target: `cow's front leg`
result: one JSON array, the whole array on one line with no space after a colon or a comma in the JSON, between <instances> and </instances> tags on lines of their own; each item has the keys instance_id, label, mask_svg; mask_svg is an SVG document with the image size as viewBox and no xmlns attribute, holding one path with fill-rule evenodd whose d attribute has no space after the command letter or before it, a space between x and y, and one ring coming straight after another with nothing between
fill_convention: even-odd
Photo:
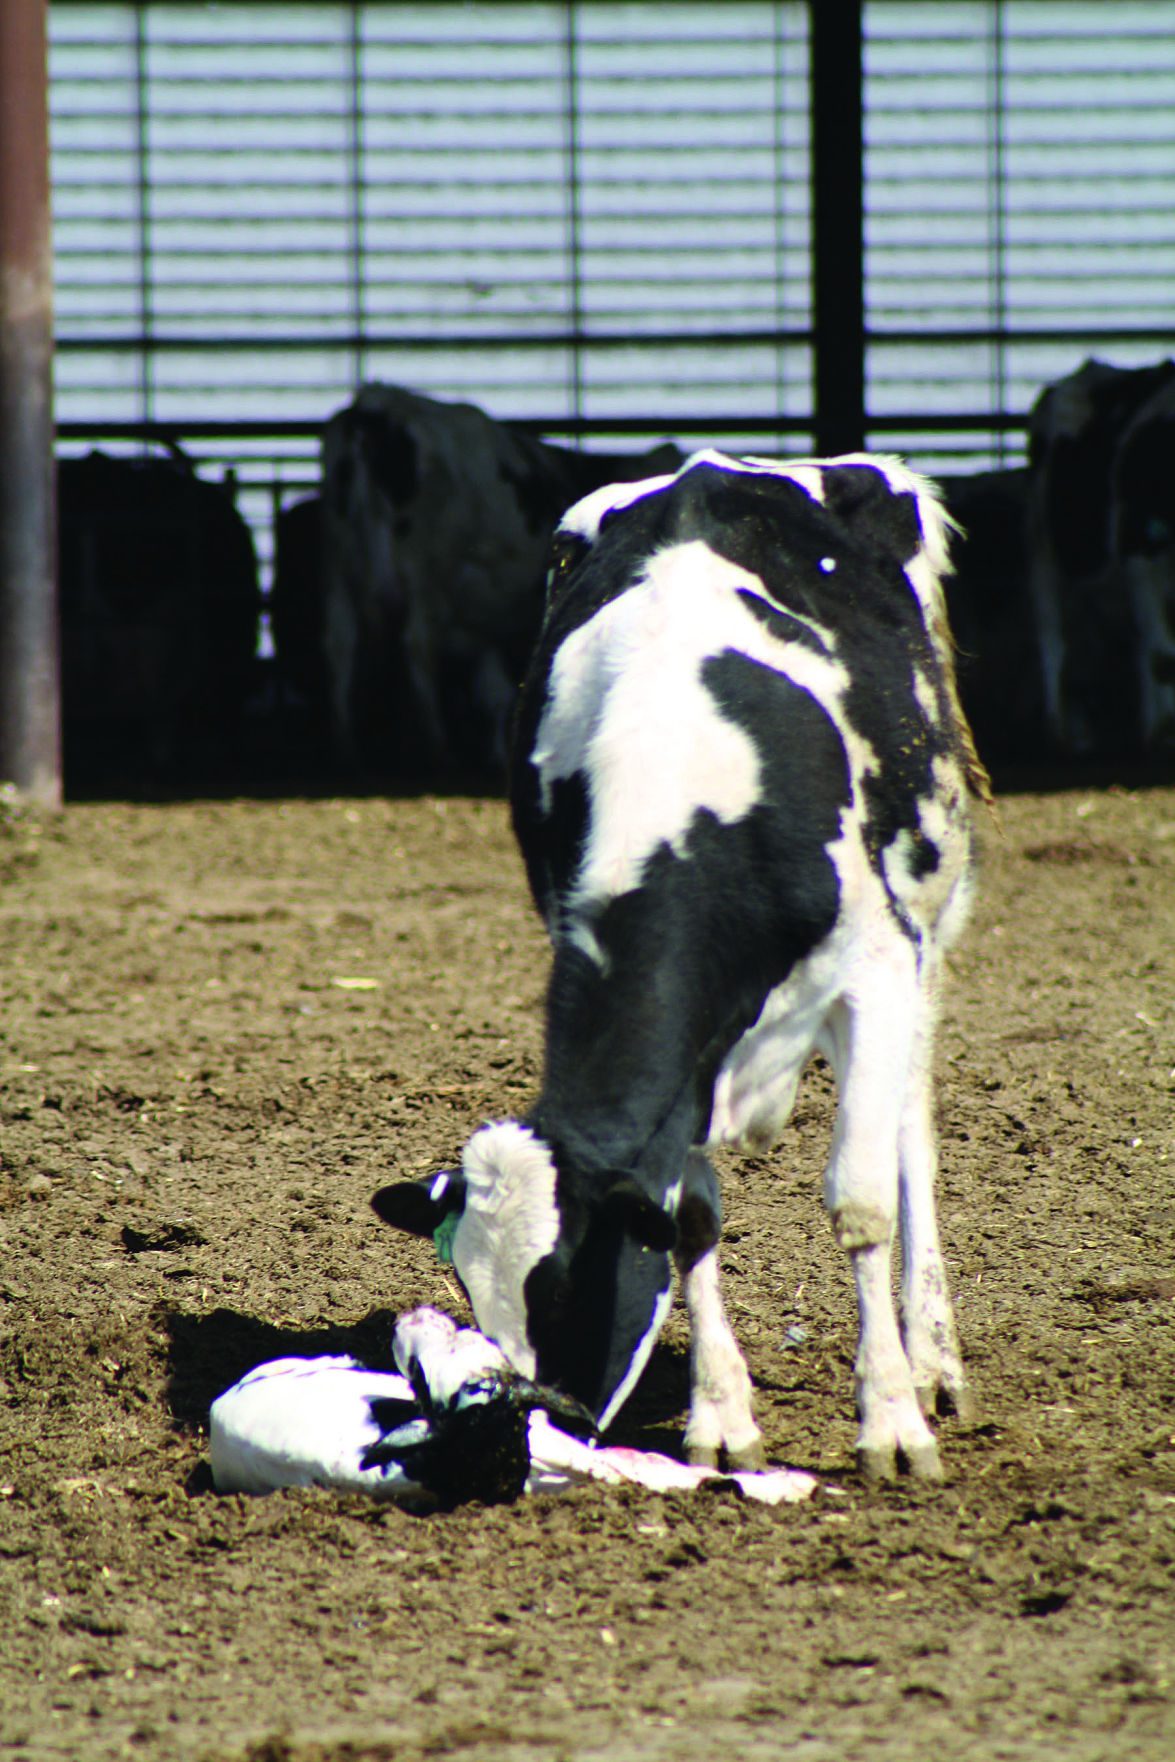
<instances>
[{"instance_id":1,"label":"cow's front leg","mask_svg":"<svg viewBox=\"0 0 1175 1762\"><path fill-rule=\"evenodd\" d=\"M680 1254L677 1259L691 1330L691 1408L685 1436L686 1459L694 1464L718 1467L723 1449L728 1470L760 1469L766 1465L761 1436L753 1417L750 1375L727 1319L720 1293L717 1249L713 1247L691 1264Z\"/></svg>"}]
</instances>

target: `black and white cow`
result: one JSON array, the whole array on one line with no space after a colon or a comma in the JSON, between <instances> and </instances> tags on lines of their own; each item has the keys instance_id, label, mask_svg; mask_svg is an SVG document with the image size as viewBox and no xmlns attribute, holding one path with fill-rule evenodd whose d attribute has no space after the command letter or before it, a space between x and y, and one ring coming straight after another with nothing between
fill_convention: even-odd
<instances>
[{"instance_id":1,"label":"black and white cow","mask_svg":"<svg viewBox=\"0 0 1175 1762\"><path fill-rule=\"evenodd\" d=\"M553 528L567 506L603 483L681 464L681 453L668 444L653 455L601 455L553 446L469 404L437 400L403 387L369 383L348 407L332 416L324 431L322 519L325 674L336 751L351 763L382 747L427 767L482 760L504 766L506 732L518 684L541 620L546 559Z\"/></svg>"},{"instance_id":2,"label":"black and white cow","mask_svg":"<svg viewBox=\"0 0 1175 1762\"><path fill-rule=\"evenodd\" d=\"M1175 736L1175 361L1128 370L1091 359L1073 374L1045 388L1030 415L1028 512L1029 588L1040 648L1045 717L1051 745L1061 753L1084 754L1145 750Z\"/></svg>"},{"instance_id":3,"label":"black and white cow","mask_svg":"<svg viewBox=\"0 0 1175 1762\"><path fill-rule=\"evenodd\" d=\"M819 1049L835 1067L841 1099L824 1185L834 1233L851 1258L861 1310L856 1376L859 1459L868 1474L891 1475L897 1456L922 1477L941 1474L929 1413L967 1400L935 1217L932 1049L942 956L963 925L973 882L967 794L987 787L957 701L942 591L950 523L930 485L894 459L865 456L790 464L701 452L675 475L599 490L567 513L557 533L545 621L522 696L512 788L514 821L534 896L553 940L542 1092L525 1121L487 1124L468 1142L460 1171L383 1190L374 1201L384 1219L448 1243L478 1322L521 1372L578 1396L607 1426L639 1377L670 1304L675 1262L692 1326L692 1403L685 1443L690 1459L747 1466L762 1460L749 1378L719 1297L720 1196L705 1144L770 1144L783 1132L805 1063ZM902 1248L901 1329L890 1285L895 1229Z\"/></svg>"}]
</instances>

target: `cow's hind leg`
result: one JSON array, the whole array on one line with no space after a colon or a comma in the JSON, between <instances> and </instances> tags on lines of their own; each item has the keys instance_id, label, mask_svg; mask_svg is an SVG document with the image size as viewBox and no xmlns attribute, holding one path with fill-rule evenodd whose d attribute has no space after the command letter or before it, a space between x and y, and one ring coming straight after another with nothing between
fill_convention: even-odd
<instances>
[{"instance_id":1,"label":"cow's hind leg","mask_svg":"<svg viewBox=\"0 0 1175 1762\"><path fill-rule=\"evenodd\" d=\"M897 1322L892 1289L892 1251L898 1208L898 1140L917 1021L918 985L913 949L905 944L885 954L872 950L864 974L828 1020L827 1041L837 1071L840 1101L824 1192L837 1240L850 1256L858 1296L860 1325L854 1380L860 1425L857 1441L858 1464L868 1478L892 1478L899 1457L915 1476L941 1479L937 1447L920 1407Z\"/></svg>"},{"instance_id":2,"label":"cow's hind leg","mask_svg":"<svg viewBox=\"0 0 1175 1762\"><path fill-rule=\"evenodd\" d=\"M691 1337L691 1410L684 1441L688 1461L695 1464L718 1467L721 1453L729 1470L759 1469L766 1465L760 1432L753 1418L751 1380L722 1303L715 1241L721 1213L716 1179L705 1156L697 1150L689 1152L683 1213L693 1199L713 1224L695 1244L683 1239L675 1256L689 1318Z\"/></svg>"},{"instance_id":3,"label":"cow's hind leg","mask_svg":"<svg viewBox=\"0 0 1175 1762\"><path fill-rule=\"evenodd\" d=\"M934 1191L937 1166L932 1089L933 1028L936 1010L935 977L928 971L923 978L906 1095L899 1131L900 1222L902 1247L901 1303L904 1342L920 1406L927 1417L943 1408L970 1422L973 1410L964 1375L937 1226Z\"/></svg>"}]
</instances>

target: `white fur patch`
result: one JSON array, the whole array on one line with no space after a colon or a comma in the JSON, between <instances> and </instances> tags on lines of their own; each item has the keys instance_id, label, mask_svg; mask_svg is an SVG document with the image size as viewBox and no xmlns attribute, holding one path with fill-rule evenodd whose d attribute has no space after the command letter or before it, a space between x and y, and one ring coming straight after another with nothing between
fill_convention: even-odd
<instances>
[{"instance_id":1,"label":"white fur patch","mask_svg":"<svg viewBox=\"0 0 1175 1762\"><path fill-rule=\"evenodd\" d=\"M606 515L616 510L630 506L637 501L666 487L674 481L674 473L636 481L605 485L583 498L564 513L557 530L582 538L592 545L597 540L602 522Z\"/></svg>"},{"instance_id":2,"label":"white fur patch","mask_svg":"<svg viewBox=\"0 0 1175 1762\"><path fill-rule=\"evenodd\" d=\"M659 553L650 559L644 578L566 638L552 668L548 703L531 757L540 777L544 809L549 809L554 781L582 772L586 776L591 804L591 831L575 894L584 901L612 898L637 886L647 858L663 843L683 855L689 826L698 810L709 810L727 824L742 818L759 798L759 763L754 743L742 729L724 718L702 680L702 663L755 623L735 599L738 588L759 588L758 579L720 558L699 540Z\"/></svg>"},{"instance_id":3,"label":"white fur patch","mask_svg":"<svg viewBox=\"0 0 1175 1762\"><path fill-rule=\"evenodd\" d=\"M466 1202L453 1238L453 1262L469 1297L479 1329L497 1343L517 1372L534 1377L536 1356L528 1338L524 1282L536 1264L554 1250L559 1234L559 1217L555 1195L556 1171L549 1149L529 1129L509 1120L484 1126L468 1141L461 1161L467 1189Z\"/></svg>"},{"instance_id":4,"label":"white fur patch","mask_svg":"<svg viewBox=\"0 0 1175 1762\"><path fill-rule=\"evenodd\" d=\"M637 886L647 859L663 844L682 856L695 814L707 810L728 825L744 817L760 798L759 760L754 741L723 714L701 678L705 659L731 649L784 675L830 710L845 741L856 743L861 769L873 762L870 751L834 711L849 682L844 666L800 643L784 641L762 626L739 596L746 591L762 597L762 582L697 540L662 551L651 558L644 577L567 637L551 669L548 700L530 759L539 775L543 811L549 811L555 782L582 772L587 782L591 811L589 836L571 904L572 918L560 932L573 935L575 907L612 898Z\"/></svg>"},{"instance_id":5,"label":"white fur patch","mask_svg":"<svg viewBox=\"0 0 1175 1762\"><path fill-rule=\"evenodd\" d=\"M922 714L932 726L937 722L939 715L939 708L937 696L933 684L921 668L914 666L912 675L914 695Z\"/></svg>"}]
</instances>

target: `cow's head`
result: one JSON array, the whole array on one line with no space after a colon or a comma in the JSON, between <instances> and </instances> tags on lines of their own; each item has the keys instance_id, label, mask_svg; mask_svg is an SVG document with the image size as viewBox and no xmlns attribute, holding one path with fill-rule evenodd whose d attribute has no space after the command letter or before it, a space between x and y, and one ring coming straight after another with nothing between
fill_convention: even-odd
<instances>
[{"instance_id":1,"label":"cow's head","mask_svg":"<svg viewBox=\"0 0 1175 1762\"><path fill-rule=\"evenodd\" d=\"M561 1180L550 1147L528 1127L508 1122L484 1127L467 1144L460 1171L381 1189L372 1203L383 1220L418 1235L432 1235L443 1258L452 1262L468 1296L479 1328L496 1342L519 1373L578 1398L606 1426L631 1390L647 1360L669 1307L672 1291L670 1251L679 1246L679 1220L622 1177L583 1198L574 1179Z\"/></svg>"}]
</instances>

